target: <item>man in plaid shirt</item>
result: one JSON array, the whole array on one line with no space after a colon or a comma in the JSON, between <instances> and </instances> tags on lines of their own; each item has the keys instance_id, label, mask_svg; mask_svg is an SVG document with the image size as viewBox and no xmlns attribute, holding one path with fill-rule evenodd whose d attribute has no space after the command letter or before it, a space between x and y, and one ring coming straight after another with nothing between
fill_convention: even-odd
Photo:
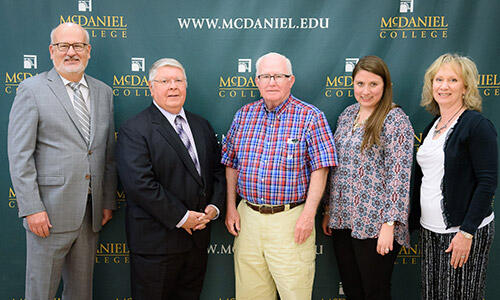
<instances>
[{"instance_id":1,"label":"man in plaid shirt","mask_svg":"<svg viewBox=\"0 0 500 300\"><path fill-rule=\"evenodd\" d=\"M237 112L223 145L222 162L226 166L227 190L227 208L226 225L229 232L235 236L234 255L237 299L276 299L276 288L282 299L311 299L315 267L315 214L324 190L329 167L337 165L336 153L332 134L324 114L315 107L292 96L291 89L295 80L290 62L285 56L275 53L268 53L257 60L256 67L256 82L263 99L246 105ZM241 195L242 200L236 209L236 195Z\"/></svg>"}]
</instances>

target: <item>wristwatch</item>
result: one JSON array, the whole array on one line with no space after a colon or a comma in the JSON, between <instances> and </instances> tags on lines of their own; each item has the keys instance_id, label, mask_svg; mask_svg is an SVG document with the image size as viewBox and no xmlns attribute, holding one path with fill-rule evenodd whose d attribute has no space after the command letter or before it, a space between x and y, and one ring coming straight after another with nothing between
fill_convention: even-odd
<instances>
[{"instance_id":1,"label":"wristwatch","mask_svg":"<svg viewBox=\"0 0 500 300\"><path fill-rule=\"evenodd\" d=\"M471 240L473 237L473 235L469 233L462 230L460 230L460 231L466 239L467 239Z\"/></svg>"}]
</instances>

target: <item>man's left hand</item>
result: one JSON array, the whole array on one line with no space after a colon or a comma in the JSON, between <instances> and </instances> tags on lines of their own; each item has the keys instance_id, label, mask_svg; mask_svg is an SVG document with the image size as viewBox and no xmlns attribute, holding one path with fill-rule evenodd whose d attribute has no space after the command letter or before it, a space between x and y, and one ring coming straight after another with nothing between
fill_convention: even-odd
<instances>
[{"instance_id":1,"label":"man's left hand","mask_svg":"<svg viewBox=\"0 0 500 300\"><path fill-rule=\"evenodd\" d=\"M103 215L101 225L104 226L108 221L112 219L112 217L113 211L110 209L103 209Z\"/></svg>"},{"instance_id":2,"label":"man's left hand","mask_svg":"<svg viewBox=\"0 0 500 300\"><path fill-rule=\"evenodd\" d=\"M301 244L307 240L307 239L311 234L314 227L315 217L315 215L313 214L308 213L304 210L301 214L296 223L294 234L296 244Z\"/></svg>"}]
</instances>

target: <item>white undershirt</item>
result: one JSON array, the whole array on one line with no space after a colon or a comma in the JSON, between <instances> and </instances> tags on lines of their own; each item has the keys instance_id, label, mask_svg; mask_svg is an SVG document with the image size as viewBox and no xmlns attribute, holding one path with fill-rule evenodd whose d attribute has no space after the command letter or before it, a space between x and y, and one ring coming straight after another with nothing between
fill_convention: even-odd
<instances>
[{"instance_id":1,"label":"white undershirt","mask_svg":"<svg viewBox=\"0 0 500 300\"><path fill-rule=\"evenodd\" d=\"M416 156L418 164L420 165L423 175L420 194L421 214L420 223L424 228L437 233L453 233L459 231L459 226L453 227L446 229L446 225L443 216L443 210L441 206L443 198L441 185L444 174L444 145L449 131L456 123L457 119L453 121L447 129L437 139L433 140L436 125L439 121L439 118L434 124L419 149ZM480 228L491 222L494 217L493 213L484 219L478 228Z\"/></svg>"}]
</instances>

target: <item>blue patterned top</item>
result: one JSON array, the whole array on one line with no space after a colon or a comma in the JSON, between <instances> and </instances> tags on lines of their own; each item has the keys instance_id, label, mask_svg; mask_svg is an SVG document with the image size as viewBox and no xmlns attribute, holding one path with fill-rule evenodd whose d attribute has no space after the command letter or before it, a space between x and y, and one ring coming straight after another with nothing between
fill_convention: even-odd
<instances>
[{"instance_id":1,"label":"blue patterned top","mask_svg":"<svg viewBox=\"0 0 500 300\"><path fill-rule=\"evenodd\" d=\"M365 127L359 127L353 130L354 121L359 110L359 104L357 103L346 108L338 118L337 127L334 137L337 148L339 166L331 170L329 181L329 203L330 227L336 229L352 229L352 237L359 239L377 238L383 222L395 221L394 238L399 244L409 246L409 239L408 221L410 180L413 152L414 132L408 117L401 108L394 108L386 116L380 138L381 145L374 145L363 153L360 151Z\"/></svg>"}]
</instances>

